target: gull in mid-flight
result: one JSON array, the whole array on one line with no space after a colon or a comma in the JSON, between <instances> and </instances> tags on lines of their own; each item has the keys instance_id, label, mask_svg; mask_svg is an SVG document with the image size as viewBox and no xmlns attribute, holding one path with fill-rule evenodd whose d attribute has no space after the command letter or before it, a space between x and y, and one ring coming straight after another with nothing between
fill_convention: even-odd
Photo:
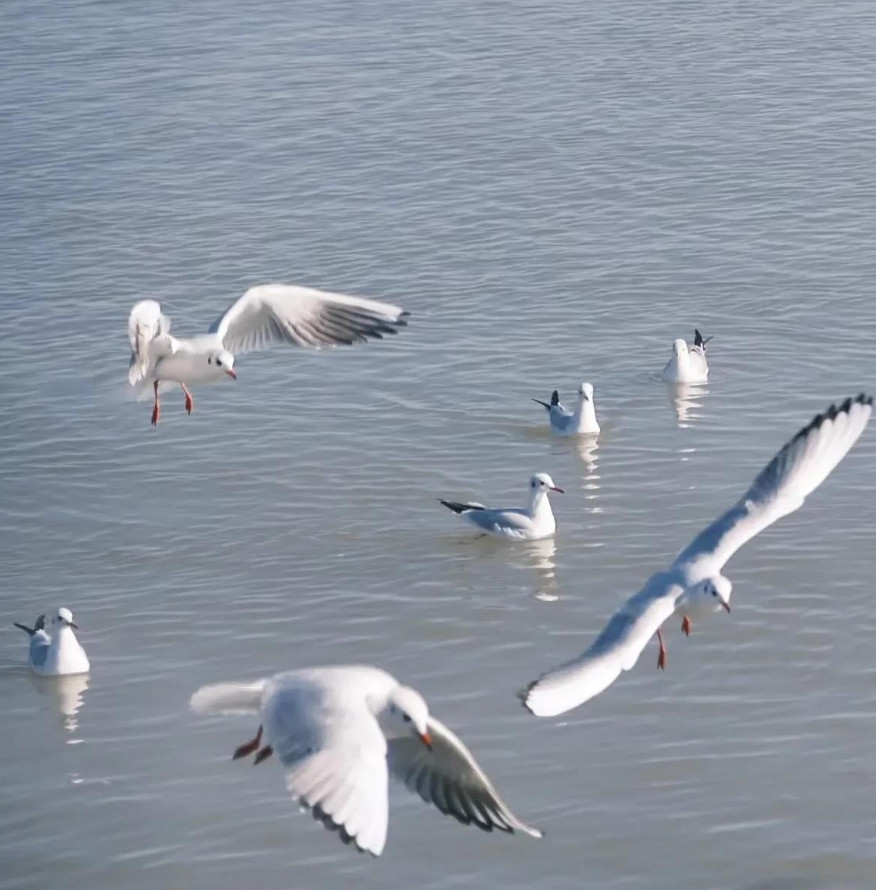
<instances>
[{"instance_id":1,"label":"gull in mid-flight","mask_svg":"<svg viewBox=\"0 0 876 890\"><path fill-rule=\"evenodd\" d=\"M663 380L672 383L704 383L708 381L709 369L706 357L705 345L714 338L710 337L704 339L699 331L695 329L695 339L694 344L690 346L682 339L676 339L673 344L673 356L667 363L663 370Z\"/></svg>"},{"instance_id":2,"label":"gull in mid-flight","mask_svg":"<svg viewBox=\"0 0 876 890\"><path fill-rule=\"evenodd\" d=\"M598 434L601 430L596 418L593 386L587 382L583 382L578 389L578 401L574 410L570 411L560 403L558 391L554 390L549 404L538 399L532 399L547 410L551 429L560 436L569 436L583 434Z\"/></svg>"},{"instance_id":3,"label":"gull in mid-flight","mask_svg":"<svg viewBox=\"0 0 876 890\"><path fill-rule=\"evenodd\" d=\"M665 651L661 631L662 624L677 612L683 616L682 630L689 635L692 617L701 618L721 609L728 611L732 585L721 569L741 546L777 520L801 507L806 497L822 483L860 437L872 414L873 397L862 394L830 407L797 433L759 474L743 497L729 510L707 527L679 554L669 568L652 576L641 590L616 611L601 634L581 656L543 675L520 694L526 708L538 716L553 716L575 708L602 692L624 671L632 669L650 638L656 634L660 647L658 666L665 666Z\"/></svg>"},{"instance_id":4,"label":"gull in mid-flight","mask_svg":"<svg viewBox=\"0 0 876 890\"><path fill-rule=\"evenodd\" d=\"M482 533L509 540L535 540L552 536L556 530L556 522L549 502L548 491L563 493L563 489L556 486L550 476L545 473L537 473L530 478L529 491L530 498L528 506L523 508L488 508L476 502L463 503L439 499L439 502L477 527Z\"/></svg>"},{"instance_id":5,"label":"gull in mid-flight","mask_svg":"<svg viewBox=\"0 0 876 890\"><path fill-rule=\"evenodd\" d=\"M396 333L399 327L406 325L407 311L390 304L293 285L271 284L252 287L217 319L203 336L187 339L170 336L170 320L162 314L159 302L145 299L134 306L129 316L128 333L132 352L128 375L129 384L138 388L151 383L154 390L153 425L157 424L160 414L159 385L164 382L179 384L185 395L185 409L190 415L194 403L188 385L238 377L234 367L235 355L266 349L278 343L315 347L353 343Z\"/></svg>"},{"instance_id":6,"label":"gull in mid-flight","mask_svg":"<svg viewBox=\"0 0 876 890\"><path fill-rule=\"evenodd\" d=\"M464 824L472 824L485 831L521 832L540 838L541 832L523 823L509 810L464 744L445 726L431 715L422 696L380 669L368 666L338 666L290 671L248 684L227 683L202 687L193 696L189 706L200 714L258 713L260 721L255 737L235 750L233 760L253 754L256 765L275 754L286 772L286 785L293 798L327 828L338 832L342 841L377 857L384 849L388 825L388 777L390 773L427 802Z\"/></svg>"},{"instance_id":7,"label":"gull in mid-flight","mask_svg":"<svg viewBox=\"0 0 876 890\"><path fill-rule=\"evenodd\" d=\"M43 675L56 676L88 673L90 669L89 659L77 639L74 631L78 628L69 609L61 607L52 619L52 635L45 631L45 615L39 616L32 628L16 622L14 626L26 632L30 637L28 663L34 672Z\"/></svg>"}]
</instances>

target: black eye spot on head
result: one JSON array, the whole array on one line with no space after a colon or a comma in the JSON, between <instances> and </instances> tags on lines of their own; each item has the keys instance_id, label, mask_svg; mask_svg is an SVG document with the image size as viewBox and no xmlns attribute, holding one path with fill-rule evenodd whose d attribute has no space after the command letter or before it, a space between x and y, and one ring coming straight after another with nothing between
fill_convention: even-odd
<instances>
[{"instance_id":1,"label":"black eye spot on head","mask_svg":"<svg viewBox=\"0 0 876 890\"><path fill-rule=\"evenodd\" d=\"M406 723L410 723L411 722L411 718L408 714L404 714L403 717L403 718Z\"/></svg>"},{"instance_id":2,"label":"black eye spot on head","mask_svg":"<svg viewBox=\"0 0 876 890\"><path fill-rule=\"evenodd\" d=\"M217 359L216 362L217 365L221 367L222 365L222 364L221 360Z\"/></svg>"},{"instance_id":3,"label":"black eye spot on head","mask_svg":"<svg viewBox=\"0 0 876 890\"><path fill-rule=\"evenodd\" d=\"M713 597L717 596L717 592L715 588L711 588L711 593Z\"/></svg>"},{"instance_id":4,"label":"black eye spot on head","mask_svg":"<svg viewBox=\"0 0 876 890\"><path fill-rule=\"evenodd\" d=\"M212 364L212 357L208 356L208 364Z\"/></svg>"}]
</instances>

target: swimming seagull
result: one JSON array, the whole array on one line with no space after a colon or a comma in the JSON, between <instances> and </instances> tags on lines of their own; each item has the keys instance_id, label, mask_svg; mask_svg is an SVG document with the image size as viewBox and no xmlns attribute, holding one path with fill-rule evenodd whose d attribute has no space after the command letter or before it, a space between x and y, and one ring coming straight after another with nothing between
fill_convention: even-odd
<instances>
[{"instance_id":1,"label":"swimming seagull","mask_svg":"<svg viewBox=\"0 0 876 890\"><path fill-rule=\"evenodd\" d=\"M578 389L578 401L573 412L560 404L558 392L554 390L551 397L551 402L547 403L538 399L532 399L547 410L551 429L559 435L566 436L585 434L598 434L601 430L596 418L593 386L589 383L583 382Z\"/></svg>"},{"instance_id":2,"label":"swimming seagull","mask_svg":"<svg viewBox=\"0 0 876 890\"><path fill-rule=\"evenodd\" d=\"M54 676L89 673L90 668L89 659L78 641L74 632L78 628L69 609L61 607L52 619L52 636L45 631L45 615L40 615L32 628L16 622L14 626L24 631L30 636L28 664L37 674Z\"/></svg>"},{"instance_id":3,"label":"swimming seagull","mask_svg":"<svg viewBox=\"0 0 876 890\"><path fill-rule=\"evenodd\" d=\"M663 370L663 379L668 382L675 383L704 383L708 381L709 369L704 346L714 337L703 338L699 330L695 330L695 339L694 344L690 346L682 339L676 339L673 344L673 355L666 365Z\"/></svg>"},{"instance_id":4,"label":"swimming seagull","mask_svg":"<svg viewBox=\"0 0 876 890\"><path fill-rule=\"evenodd\" d=\"M541 832L523 823L508 809L465 745L430 713L420 694L380 669L368 666L337 666L286 672L248 684L226 683L202 687L191 698L190 707L199 714L258 713L261 720L254 738L235 749L233 760L253 754L257 765L275 753L286 772L286 786L293 797L327 828L338 832L342 841L377 857L385 846L388 824L388 773L446 815L486 831L522 832L540 838Z\"/></svg>"},{"instance_id":5,"label":"swimming seagull","mask_svg":"<svg viewBox=\"0 0 876 890\"><path fill-rule=\"evenodd\" d=\"M185 410L190 414L193 409L193 399L187 385L238 378L234 366L236 355L265 349L279 343L316 347L353 343L396 333L398 328L407 324L408 312L390 304L293 285L271 284L251 287L213 323L207 334L190 340L170 336L170 320L162 314L160 304L153 300L144 300L134 306L129 316L128 331L132 353L128 373L129 384L138 388L151 383L154 391L153 426L160 416L159 385L163 382L179 383L185 395Z\"/></svg>"},{"instance_id":6,"label":"swimming seagull","mask_svg":"<svg viewBox=\"0 0 876 890\"><path fill-rule=\"evenodd\" d=\"M797 510L846 455L866 427L872 411L873 398L863 393L819 414L781 449L734 506L705 529L676 558L668 570L656 574L612 616L604 630L581 656L543 675L520 694L526 708L538 716L553 716L577 707L606 689L624 671L632 669L650 638L656 633L660 647L658 666L665 667L665 650L660 627L675 613L683 614L682 630L689 635L692 616L699 618L720 610L730 611L731 582L722 572L723 566L742 545L780 518Z\"/></svg>"},{"instance_id":7,"label":"swimming seagull","mask_svg":"<svg viewBox=\"0 0 876 890\"><path fill-rule=\"evenodd\" d=\"M548 491L563 493L563 489L556 486L550 476L545 473L537 473L531 477L529 484L530 500L526 508L488 508L476 502L463 503L439 499L441 504L470 522L486 534L509 540L535 540L552 536L556 530L556 524L548 498Z\"/></svg>"}]
</instances>

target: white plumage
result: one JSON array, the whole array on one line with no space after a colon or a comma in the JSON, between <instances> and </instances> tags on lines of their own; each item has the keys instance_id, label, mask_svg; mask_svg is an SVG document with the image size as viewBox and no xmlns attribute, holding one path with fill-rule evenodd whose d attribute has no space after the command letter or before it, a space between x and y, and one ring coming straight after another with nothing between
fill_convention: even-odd
<instances>
[{"instance_id":1,"label":"white plumage","mask_svg":"<svg viewBox=\"0 0 876 890\"><path fill-rule=\"evenodd\" d=\"M537 716L553 716L579 706L605 689L624 671L632 669L648 641L675 612L697 617L729 605L732 584L720 573L728 560L742 545L778 519L801 507L806 497L822 483L860 437L872 414L873 397L861 394L827 410L796 434L760 473L743 497L729 510L707 527L678 555L667 571L653 575L641 591L625 602L591 646L581 656L543 675L520 694L526 707Z\"/></svg>"},{"instance_id":2,"label":"white plumage","mask_svg":"<svg viewBox=\"0 0 876 890\"><path fill-rule=\"evenodd\" d=\"M344 841L378 857L385 846L388 823L388 776L390 772L428 803L465 824L472 824L486 831L522 832L540 838L541 833L522 822L509 810L464 744L444 725L429 714L425 701L415 690L401 685L387 672L368 666L339 666L287 672L249 684L229 683L203 687L191 697L191 708L198 713L259 713L261 724L255 739L238 748L234 758L254 753L258 763L275 753L286 771L286 784L291 795Z\"/></svg>"}]
</instances>

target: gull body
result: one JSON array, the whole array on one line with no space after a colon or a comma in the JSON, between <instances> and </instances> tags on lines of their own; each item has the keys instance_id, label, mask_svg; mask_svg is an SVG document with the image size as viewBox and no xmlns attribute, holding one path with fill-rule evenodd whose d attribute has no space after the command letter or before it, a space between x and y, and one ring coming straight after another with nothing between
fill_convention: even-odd
<instances>
[{"instance_id":1,"label":"gull body","mask_svg":"<svg viewBox=\"0 0 876 890\"><path fill-rule=\"evenodd\" d=\"M32 628L16 622L16 627L26 632L30 638L28 657L29 666L37 674L48 676L57 676L89 673L90 669L89 659L78 641L74 632L77 628L70 610L62 607L58 609L51 622L51 635L45 629L45 616L40 616Z\"/></svg>"},{"instance_id":2,"label":"gull body","mask_svg":"<svg viewBox=\"0 0 876 890\"><path fill-rule=\"evenodd\" d=\"M556 523L548 497L549 492L563 493L562 489L556 486L547 473L536 473L529 481L529 504L524 508L488 508L476 502L456 502L440 499L440 503L472 524L483 533L507 540L536 540L553 536L556 530Z\"/></svg>"},{"instance_id":3,"label":"gull body","mask_svg":"<svg viewBox=\"0 0 876 890\"><path fill-rule=\"evenodd\" d=\"M656 634L660 644L659 667L665 665L665 652L661 632L662 624L676 613L683 615L682 629L689 634L692 618L699 618L720 610L728 611L732 585L722 570L727 561L742 545L777 520L801 507L808 495L820 485L854 445L871 417L873 398L862 394L830 407L797 433L759 474L743 497L730 509L701 532L676 558L667 570L653 575L641 590L623 604L589 648L577 658L543 675L520 694L525 706L537 716L554 716L575 708L602 692L624 671L632 669L650 638Z\"/></svg>"},{"instance_id":4,"label":"gull body","mask_svg":"<svg viewBox=\"0 0 876 890\"><path fill-rule=\"evenodd\" d=\"M388 777L390 773L427 802L464 824L472 824L486 831L522 832L540 838L541 833L522 822L509 810L464 744L442 723L431 716L422 695L376 667L352 665L289 671L248 684L228 683L202 687L191 699L191 708L197 713L258 713L260 723L255 737L235 750L234 759L254 754L257 765L275 753L286 772L286 785L293 798L327 828L338 832L342 840L378 857L384 849L388 827Z\"/></svg>"},{"instance_id":5,"label":"gull body","mask_svg":"<svg viewBox=\"0 0 876 890\"><path fill-rule=\"evenodd\" d=\"M134 306L129 316L128 331L131 350L128 378L130 385L139 389L151 384L154 392L152 423L156 425L160 416L159 385L166 382L180 385L185 395L185 408L189 414L193 409L193 400L187 385L214 382L238 377L234 367L236 355L268 348L279 343L315 347L353 343L396 333L398 328L406 324L407 312L391 304L291 285L271 284L252 287L216 320L205 335L187 339L171 336L169 319L162 314L160 303L145 299Z\"/></svg>"},{"instance_id":6,"label":"gull body","mask_svg":"<svg viewBox=\"0 0 876 890\"><path fill-rule=\"evenodd\" d=\"M552 431L561 436L568 436L584 434L597 434L601 431L596 417L593 386L587 382L583 382L578 389L578 400L574 410L567 409L560 402L557 390L552 393L551 402L547 403L537 399L532 399L543 406L547 412Z\"/></svg>"},{"instance_id":7,"label":"gull body","mask_svg":"<svg viewBox=\"0 0 876 890\"><path fill-rule=\"evenodd\" d=\"M695 342L689 346L683 339L676 339L673 344L673 355L663 369L663 380L672 383L704 383L708 381L709 368L706 356L705 346L712 338L703 338L699 331L695 329Z\"/></svg>"}]
</instances>

